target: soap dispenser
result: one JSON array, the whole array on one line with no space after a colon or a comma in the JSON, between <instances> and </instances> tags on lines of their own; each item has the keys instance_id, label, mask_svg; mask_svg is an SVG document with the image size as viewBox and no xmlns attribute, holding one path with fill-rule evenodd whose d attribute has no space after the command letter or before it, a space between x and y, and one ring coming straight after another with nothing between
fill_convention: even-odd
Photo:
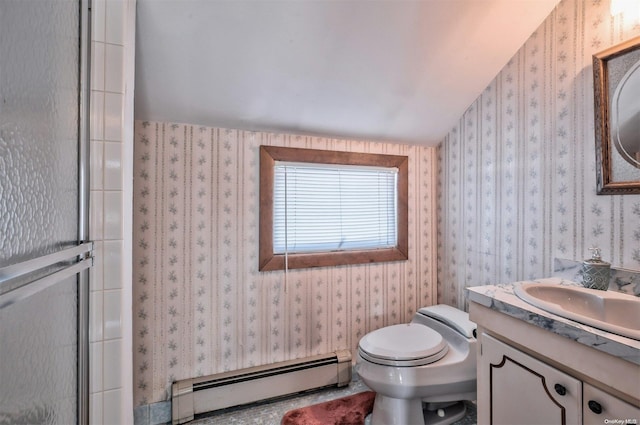
<instances>
[{"instance_id":1,"label":"soap dispenser","mask_svg":"<svg viewBox=\"0 0 640 425\"><path fill-rule=\"evenodd\" d=\"M607 290L609 286L610 276L610 264L601 259L601 251L599 247L589 248L592 253L592 257L584 261L582 265L583 285L587 288L602 290Z\"/></svg>"}]
</instances>

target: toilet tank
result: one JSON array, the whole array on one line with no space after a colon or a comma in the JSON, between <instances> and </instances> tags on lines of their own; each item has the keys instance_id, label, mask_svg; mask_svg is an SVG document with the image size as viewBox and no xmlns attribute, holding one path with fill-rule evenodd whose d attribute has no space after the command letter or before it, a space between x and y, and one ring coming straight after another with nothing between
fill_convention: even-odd
<instances>
[{"instance_id":1,"label":"toilet tank","mask_svg":"<svg viewBox=\"0 0 640 425\"><path fill-rule=\"evenodd\" d=\"M411 322L423 324L432 328L437 331L443 326L455 331L465 338L475 340L476 336L476 330L477 326L474 322L470 321L468 313L453 307L446 305L436 305L432 306L420 308Z\"/></svg>"}]
</instances>

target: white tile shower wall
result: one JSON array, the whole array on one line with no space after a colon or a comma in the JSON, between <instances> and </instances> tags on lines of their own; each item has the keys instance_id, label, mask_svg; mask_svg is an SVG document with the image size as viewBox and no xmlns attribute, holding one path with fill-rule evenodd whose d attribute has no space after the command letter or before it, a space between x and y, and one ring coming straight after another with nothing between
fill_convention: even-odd
<instances>
[{"instance_id":1,"label":"white tile shower wall","mask_svg":"<svg viewBox=\"0 0 640 425\"><path fill-rule=\"evenodd\" d=\"M590 246L601 246L606 259L619 267L640 270L640 195L596 196L592 61L594 53L640 34L640 23L610 16L608 1L563 0L559 5L466 112L439 148L438 217L438 261L439 301L465 307L464 287L500 283L547 276L553 272L553 258L584 259Z\"/></svg>"},{"instance_id":2,"label":"white tile shower wall","mask_svg":"<svg viewBox=\"0 0 640 425\"><path fill-rule=\"evenodd\" d=\"M93 0L92 5L91 121L90 126L91 149L90 237L96 242L95 265L91 271L90 320L90 424L116 425L133 422L131 363L131 240L131 205L132 188L124 182L132 181L133 137L133 107L132 103L135 0Z\"/></svg>"},{"instance_id":3,"label":"white tile shower wall","mask_svg":"<svg viewBox=\"0 0 640 425\"><path fill-rule=\"evenodd\" d=\"M409 321L417 308L435 303L435 148L241 131L182 124L136 121L135 131L134 226L134 356L135 406L147 405L168 400L171 382L177 380L350 348L354 356L358 340L367 332L378 327ZM283 272L258 272L259 146L263 144L357 152L373 152L409 156L409 261L291 271L287 276L286 292Z\"/></svg>"}]
</instances>

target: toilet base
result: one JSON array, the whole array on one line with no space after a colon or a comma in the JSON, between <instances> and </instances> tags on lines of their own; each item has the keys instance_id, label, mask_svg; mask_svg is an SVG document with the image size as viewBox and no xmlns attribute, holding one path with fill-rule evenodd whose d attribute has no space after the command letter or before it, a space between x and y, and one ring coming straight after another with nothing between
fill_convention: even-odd
<instances>
[{"instance_id":1,"label":"toilet base","mask_svg":"<svg viewBox=\"0 0 640 425\"><path fill-rule=\"evenodd\" d=\"M462 400L454 403L439 407L435 406L429 406L423 411L424 415L424 421L425 425L449 425L463 418L466 414L466 404ZM440 412L443 416L438 415Z\"/></svg>"},{"instance_id":2,"label":"toilet base","mask_svg":"<svg viewBox=\"0 0 640 425\"><path fill-rule=\"evenodd\" d=\"M381 396L378 394L375 399L373 412L365 418L365 425L404 425L408 424L423 425L449 425L463 418L466 414L466 404L462 401L451 403L430 403L426 406L418 399L397 399Z\"/></svg>"}]
</instances>

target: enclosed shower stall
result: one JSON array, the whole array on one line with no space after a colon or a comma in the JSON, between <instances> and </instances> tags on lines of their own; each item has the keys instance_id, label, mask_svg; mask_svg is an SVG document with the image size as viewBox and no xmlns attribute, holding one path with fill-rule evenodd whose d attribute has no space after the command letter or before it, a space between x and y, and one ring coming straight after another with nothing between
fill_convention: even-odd
<instances>
[{"instance_id":1,"label":"enclosed shower stall","mask_svg":"<svg viewBox=\"0 0 640 425\"><path fill-rule=\"evenodd\" d=\"M88 187L88 59L89 3L79 0L34 1L0 0L0 424L67 424L88 422L88 269L92 264L92 243L87 241Z\"/></svg>"}]
</instances>

